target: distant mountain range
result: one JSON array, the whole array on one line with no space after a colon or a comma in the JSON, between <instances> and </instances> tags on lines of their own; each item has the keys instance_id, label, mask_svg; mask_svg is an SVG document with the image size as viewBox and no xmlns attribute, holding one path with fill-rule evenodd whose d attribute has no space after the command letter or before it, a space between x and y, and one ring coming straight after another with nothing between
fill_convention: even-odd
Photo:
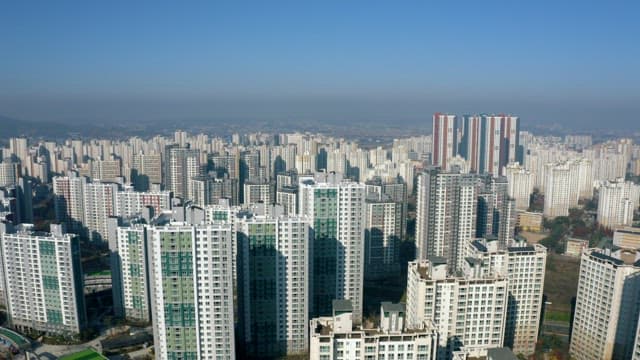
<instances>
[{"instance_id":1,"label":"distant mountain range","mask_svg":"<svg viewBox=\"0 0 640 360\"><path fill-rule=\"evenodd\" d=\"M6 138L19 136L38 137L49 137L54 138L67 136L75 131L76 131L73 127L66 125L56 123L42 122L34 122L16 119L0 115L0 138Z\"/></svg>"},{"instance_id":2,"label":"distant mountain range","mask_svg":"<svg viewBox=\"0 0 640 360\"><path fill-rule=\"evenodd\" d=\"M22 120L0 115L0 141L5 140L11 137L24 136L32 138L42 138L54 140L57 139L65 139L75 137L92 137L101 138L121 135L126 129L121 125L117 125L109 124L106 126L102 124L97 125L88 123L80 124L64 124L53 122L46 122Z\"/></svg>"}]
</instances>

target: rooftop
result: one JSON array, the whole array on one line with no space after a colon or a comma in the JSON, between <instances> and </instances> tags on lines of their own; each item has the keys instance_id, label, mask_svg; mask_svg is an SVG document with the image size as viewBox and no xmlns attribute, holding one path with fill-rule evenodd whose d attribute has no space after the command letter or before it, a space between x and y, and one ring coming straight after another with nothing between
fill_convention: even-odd
<instances>
[{"instance_id":1,"label":"rooftop","mask_svg":"<svg viewBox=\"0 0 640 360\"><path fill-rule=\"evenodd\" d=\"M493 360L517 360L517 358L514 354L509 348L503 347L501 348L497 348L489 349L487 352L489 358Z\"/></svg>"},{"instance_id":2,"label":"rooftop","mask_svg":"<svg viewBox=\"0 0 640 360\"><path fill-rule=\"evenodd\" d=\"M477 258L470 257L466 257L465 259L469 264L474 265L481 265L483 261Z\"/></svg>"},{"instance_id":3,"label":"rooftop","mask_svg":"<svg viewBox=\"0 0 640 360\"><path fill-rule=\"evenodd\" d=\"M405 305L401 303L383 302L381 304L383 311L396 312L404 312L405 310Z\"/></svg>"},{"instance_id":4,"label":"rooftop","mask_svg":"<svg viewBox=\"0 0 640 360\"><path fill-rule=\"evenodd\" d=\"M333 310L336 312L349 312L353 311L353 307L351 301L346 299L335 299L337 300L333 300L332 304L333 306Z\"/></svg>"},{"instance_id":5,"label":"rooftop","mask_svg":"<svg viewBox=\"0 0 640 360\"><path fill-rule=\"evenodd\" d=\"M482 243L482 242L478 240L474 240L473 242L472 240L472 245L478 250L483 252L487 252L488 251L487 247L483 244Z\"/></svg>"},{"instance_id":6,"label":"rooftop","mask_svg":"<svg viewBox=\"0 0 640 360\"><path fill-rule=\"evenodd\" d=\"M508 247L508 251L511 252L534 252L536 251L535 247L531 246L525 246L521 247Z\"/></svg>"},{"instance_id":7,"label":"rooftop","mask_svg":"<svg viewBox=\"0 0 640 360\"><path fill-rule=\"evenodd\" d=\"M432 256L428 258L432 265L440 265L448 263L445 257L437 256Z\"/></svg>"}]
</instances>

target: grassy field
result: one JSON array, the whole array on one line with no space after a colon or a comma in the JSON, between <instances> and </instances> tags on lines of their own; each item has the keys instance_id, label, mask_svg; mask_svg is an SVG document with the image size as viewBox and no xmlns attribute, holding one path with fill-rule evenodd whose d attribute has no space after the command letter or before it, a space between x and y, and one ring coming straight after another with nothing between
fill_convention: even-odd
<instances>
[{"instance_id":1,"label":"grassy field","mask_svg":"<svg viewBox=\"0 0 640 360\"><path fill-rule=\"evenodd\" d=\"M570 323L570 312L562 311L546 311L545 314L545 321L560 322Z\"/></svg>"},{"instance_id":2,"label":"grassy field","mask_svg":"<svg viewBox=\"0 0 640 360\"><path fill-rule=\"evenodd\" d=\"M571 304L572 298L576 296L579 273L579 259L569 257L555 254L550 252L547 258L547 266L545 276L545 281L544 292L547 297L547 301L552 303L546 306L546 312L554 315L548 315L558 318L565 318L562 313L566 314L566 320L568 321L568 315L571 310Z\"/></svg>"},{"instance_id":3,"label":"grassy field","mask_svg":"<svg viewBox=\"0 0 640 360\"><path fill-rule=\"evenodd\" d=\"M66 355L60 358L60 360L103 360L107 359L107 358L101 355L94 350L92 349L87 349L80 352L68 355Z\"/></svg>"}]
</instances>

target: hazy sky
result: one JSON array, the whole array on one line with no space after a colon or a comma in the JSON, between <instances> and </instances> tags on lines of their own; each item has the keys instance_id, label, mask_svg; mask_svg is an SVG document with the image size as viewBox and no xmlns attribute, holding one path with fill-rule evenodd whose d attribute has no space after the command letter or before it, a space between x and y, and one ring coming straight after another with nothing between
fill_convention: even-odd
<instances>
[{"instance_id":1,"label":"hazy sky","mask_svg":"<svg viewBox=\"0 0 640 360\"><path fill-rule=\"evenodd\" d=\"M604 1L410 1L290 1L131 2L101 1L4 1L0 7L0 114L30 120L81 121L125 121L137 119L236 118L282 118L314 120L344 120L429 121L432 112L508 112L520 114L525 122L565 122L577 127L602 123L617 127L640 124L640 1Z\"/></svg>"}]
</instances>

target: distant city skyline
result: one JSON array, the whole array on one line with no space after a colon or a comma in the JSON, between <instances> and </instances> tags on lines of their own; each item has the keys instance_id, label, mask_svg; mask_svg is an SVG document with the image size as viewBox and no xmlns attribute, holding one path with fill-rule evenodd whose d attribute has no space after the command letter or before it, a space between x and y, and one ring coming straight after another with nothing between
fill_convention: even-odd
<instances>
[{"instance_id":1,"label":"distant city skyline","mask_svg":"<svg viewBox=\"0 0 640 360\"><path fill-rule=\"evenodd\" d=\"M639 6L631 2L611 4L561 4L542 1L529 4L502 2L455 4L430 4L415 2L392 4L369 3L274 4L254 3L244 6L217 2L210 4L113 3L104 4L73 2L6 4L0 14L0 84L0 115L26 120L63 122L112 121L247 120L362 121L414 123L429 120L436 111L451 113L501 112L517 114L531 123L565 123L576 128L625 128L640 111L640 72L636 66L640 51L635 44L640 34L640 28L634 18Z\"/></svg>"}]
</instances>

